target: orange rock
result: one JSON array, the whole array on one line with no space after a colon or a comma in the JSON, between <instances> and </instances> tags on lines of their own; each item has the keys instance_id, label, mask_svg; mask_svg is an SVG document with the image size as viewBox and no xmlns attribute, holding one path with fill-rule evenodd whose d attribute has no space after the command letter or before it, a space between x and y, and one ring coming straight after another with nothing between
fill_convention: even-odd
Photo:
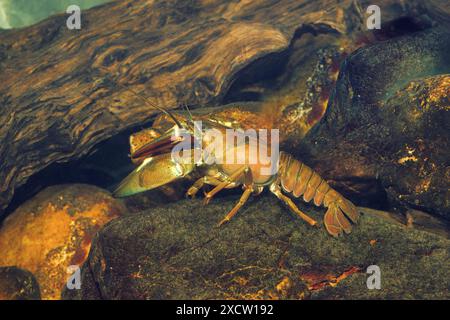
<instances>
[{"instance_id":1,"label":"orange rock","mask_svg":"<svg viewBox=\"0 0 450 320\"><path fill-rule=\"evenodd\" d=\"M77 265L81 266L88 256L92 239L98 230L106 223L124 213L127 209L120 201L113 198L108 192L93 186L79 184L48 187L44 190L21 206L5 220L0 230L0 266L16 266L31 271L39 282L43 299L60 299L61 293L68 279L67 268L72 265Z\"/></svg>"}]
</instances>

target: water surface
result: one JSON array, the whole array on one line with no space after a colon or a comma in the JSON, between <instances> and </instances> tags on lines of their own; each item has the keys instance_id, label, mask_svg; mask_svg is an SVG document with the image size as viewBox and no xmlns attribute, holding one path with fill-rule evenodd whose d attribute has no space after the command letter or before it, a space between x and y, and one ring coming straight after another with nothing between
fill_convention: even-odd
<instances>
[{"instance_id":1,"label":"water surface","mask_svg":"<svg viewBox=\"0 0 450 320\"><path fill-rule=\"evenodd\" d=\"M65 12L68 6L73 5L78 5L82 9L86 9L112 0L0 0L0 28L7 29L25 27L38 22L52 15Z\"/></svg>"}]
</instances>

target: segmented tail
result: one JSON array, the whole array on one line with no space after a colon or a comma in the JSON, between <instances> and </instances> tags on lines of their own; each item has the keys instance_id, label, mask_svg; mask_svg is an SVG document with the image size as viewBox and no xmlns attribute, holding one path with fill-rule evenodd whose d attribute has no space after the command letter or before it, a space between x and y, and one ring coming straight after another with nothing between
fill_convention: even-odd
<instances>
[{"instance_id":1,"label":"segmented tail","mask_svg":"<svg viewBox=\"0 0 450 320\"><path fill-rule=\"evenodd\" d=\"M322 205L328 209L324 217L324 224L328 232L334 236L338 236L343 232L347 233L351 232L352 223L356 223L358 219L359 214L353 203L352 203L335 190L330 187L327 182L309 167L303 163L297 160L290 155L284 152L280 152L280 169L279 173L282 189L286 192L293 194L294 197L299 198L301 195L306 203L312 201L317 207Z\"/></svg>"}]
</instances>

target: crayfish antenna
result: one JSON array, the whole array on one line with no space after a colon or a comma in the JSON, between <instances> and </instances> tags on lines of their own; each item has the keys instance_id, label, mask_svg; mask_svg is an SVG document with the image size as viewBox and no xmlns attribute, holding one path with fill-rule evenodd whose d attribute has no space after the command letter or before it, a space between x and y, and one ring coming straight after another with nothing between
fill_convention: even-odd
<instances>
[{"instance_id":1,"label":"crayfish antenna","mask_svg":"<svg viewBox=\"0 0 450 320\"><path fill-rule=\"evenodd\" d=\"M147 98L141 95L132 89L125 86L117 82L114 82L114 84L120 87L124 90L131 92L131 93L142 101L147 105L151 107L164 113L169 116L180 129L184 128L181 124L171 112L157 105L152 102ZM96 68L108 72L110 71L106 68L100 66L96 66Z\"/></svg>"}]
</instances>

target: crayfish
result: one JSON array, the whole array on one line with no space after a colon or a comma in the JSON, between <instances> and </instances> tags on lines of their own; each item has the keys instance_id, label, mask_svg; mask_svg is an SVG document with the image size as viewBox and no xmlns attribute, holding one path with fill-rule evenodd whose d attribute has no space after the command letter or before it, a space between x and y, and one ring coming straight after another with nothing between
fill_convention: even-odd
<instances>
[{"instance_id":1,"label":"crayfish","mask_svg":"<svg viewBox=\"0 0 450 320\"><path fill-rule=\"evenodd\" d=\"M357 222L359 214L353 203L329 186L330 185L308 166L284 151L276 152L272 142L260 136L251 136L230 145L226 143L219 144L219 150L208 148L219 135L226 136L226 131L231 129L240 130L239 122L218 118L210 114L193 116L188 109L188 115L175 114L154 105L149 101L140 96L146 103L164 113L159 122L153 129L147 129L130 137L131 159L138 167L122 181L114 193L116 197L124 197L163 186L176 180L188 176L195 171L200 176L186 192L186 196L193 197L206 185L214 186L211 190L205 193L205 205L220 191L229 188L243 187L243 192L239 200L220 222L219 225L229 221L247 201L251 195L259 195L266 187L291 210L302 219L312 226L318 224L315 220L300 210L288 195L298 198L302 196L305 202L313 201L314 205L328 208L324 217L324 225L329 234L334 236L351 232L352 224ZM173 152L181 143L193 143L193 148L182 151L183 159L190 161L181 161L175 157ZM199 121L208 129L217 133L214 140L209 136L196 134ZM243 156L244 162L217 161L219 154ZM249 161L249 154L256 151L258 155L271 153L271 163L262 162L259 155L256 161ZM196 148L210 150L199 158L193 159ZM268 143L260 143L262 138Z\"/></svg>"}]
</instances>

